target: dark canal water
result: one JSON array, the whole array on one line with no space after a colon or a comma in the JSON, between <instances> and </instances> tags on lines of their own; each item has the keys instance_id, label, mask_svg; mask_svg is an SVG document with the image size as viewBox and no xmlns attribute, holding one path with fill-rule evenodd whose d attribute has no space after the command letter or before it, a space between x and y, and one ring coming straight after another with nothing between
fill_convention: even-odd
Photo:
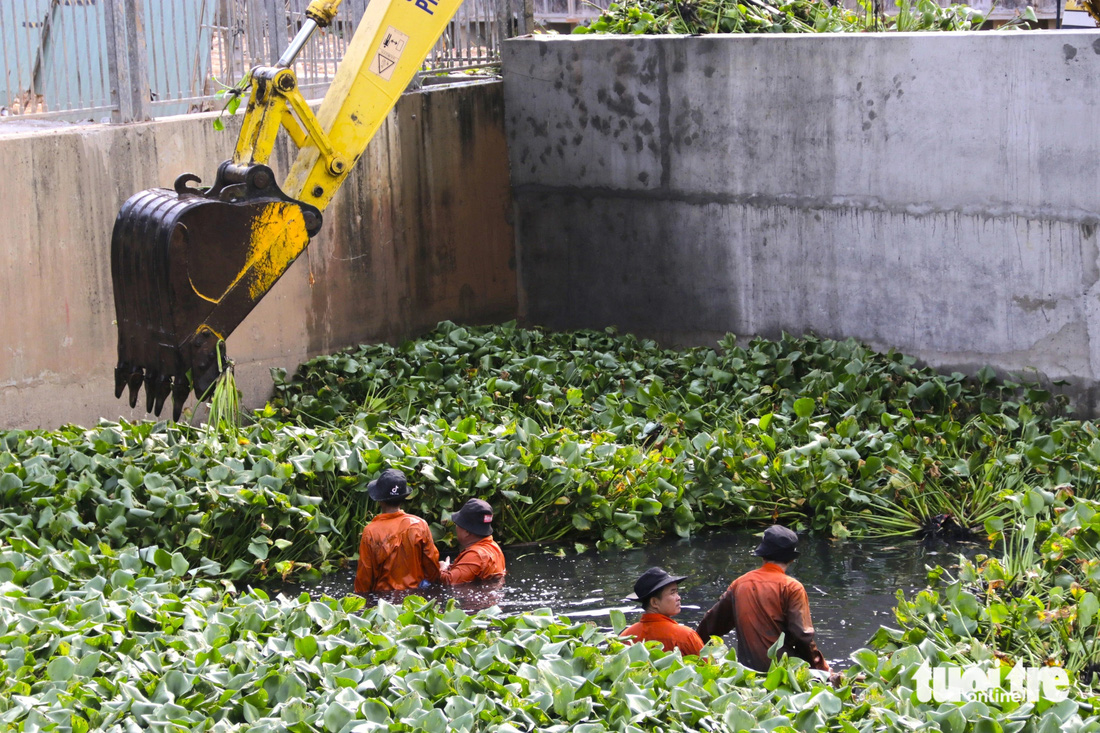
<instances>
[{"instance_id":1,"label":"dark canal water","mask_svg":"<svg viewBox=\"0 0 1100 733\"><path fill-rule=\"evenodd\" d=\"M496 605L509 614L544 608L579 619L590 619L602 626L610 626L609 613L613 608L625 612L629 622L636 621L638 606L625 600L640 573L657 564L675 575L690 576L681 586L682 610L676 621L694 627L735 577L761 564L751 553L760 540L748 531L715 533L645 546L637 549L555 555L556 548L532 547L504 548L508 574L504 588L489 591L472 586L422 591L418 594L439 599L455 598L469 610ZM898 589L909 595L926 586L927 566L956 564L959 552L971 557L981 549L974 545L927 544L911 541L892 543L847 541L839 543L803 538L800 557L787 571L805 585L820 649L833 666L849 666L848 654L864 645L881 625L896 626L893 614ZM312 594L339 597L353 592L353 571L346 571L328 577L320 584L303 588ZM400 594L383 596L398 603ZM457 554L441 547L441 556Z\"/></svg>"}]
</instances>

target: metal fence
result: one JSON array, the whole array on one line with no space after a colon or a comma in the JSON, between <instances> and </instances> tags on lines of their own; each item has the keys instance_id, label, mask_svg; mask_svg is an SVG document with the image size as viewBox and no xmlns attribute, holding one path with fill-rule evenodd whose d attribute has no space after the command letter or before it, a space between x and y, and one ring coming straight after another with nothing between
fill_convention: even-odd
<instances>
[{"instance_id":1,"label":"metal fence","mask_svg":"<svg viewBox=\"0 0 1100 733\"><path fill-rule=\"evenodd\" d=\"M240 81L254 65L274 63L304 21L309 0L0 0L0 71L0 116L121 121L215 109L217 92ZM424 73L477 68L499 63L502 39L531 31L530 11L524 12L525 0L465 0L425 62ZM337 18L329 28L319 30L294 64L304 95L315 98L324 94L369 0L344 0Z\"/></svg>"}]
</instances>

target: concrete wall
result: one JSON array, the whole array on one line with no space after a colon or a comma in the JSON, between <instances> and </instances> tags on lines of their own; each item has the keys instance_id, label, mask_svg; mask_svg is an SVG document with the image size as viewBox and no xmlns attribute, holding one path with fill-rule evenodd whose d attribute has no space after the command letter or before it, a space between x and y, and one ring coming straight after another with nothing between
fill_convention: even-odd
<instances>
[{"instance_id":1,"label":"concrete wall","mask_svg":"<svg viewBox=\"0 0 1100 733\"><path fill-rule=\"evenodd\" d=\"M269 369L277 365L291 370L308 357L361 342L402 339L428 330L442 319L489 323L516 317L516 288L501 83L435 88L403 97L327 211L324 230L228 341L229 356L237 362L237 379L248 405L261 405L270 393ZM231 154L236 131L214 132L209 114L124 126L96 125L29 134L7 134L0 124L0 290L0 428L92 424L99 418L145 417L113 396L116 336L110 266L110 237L118 206L136 190L170 185L179 173L196 172L209 184L219 162ZM275 169L286 172L291 155L286 143L274 157Z\"/></svg>"},{"instance_id":2,"label":"concrete wall","mask_svg":"<svg viewBox=\"0 0 1100 733\"><path fill-rule=\"evenodd\" d=\"M674 342L703 342L725 332L774 336L783 331L862 339L879 348L896 347L939 367L973 369L988 363L1008 371L1034 367L1051 377L1072 379L1091 410L1100 373L1100 134L1100 34L1093 32L735 36L639 38L546 37L511 40L505 46L505 100L520 267L521 311L527 320L556 328L616 326Z\"/></svg>"}]
</instances>

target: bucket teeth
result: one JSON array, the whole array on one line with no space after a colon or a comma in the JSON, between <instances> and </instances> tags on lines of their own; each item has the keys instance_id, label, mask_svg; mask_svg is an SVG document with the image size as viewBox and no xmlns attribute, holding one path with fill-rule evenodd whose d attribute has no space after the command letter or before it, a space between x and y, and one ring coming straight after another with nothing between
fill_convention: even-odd
<instances>
[{"instance_id":1,"label":"bucket teeth","mask_svg":"<svg viewBox=\"0 0 1100 733\"><path fill-rule=\"evenodd\" d=\"M139 392L143 381L143 372L141 368L133 368L128 378L129 395L128 397L129 405L132 409L136 406Z\"/></svg>"},{"instance_id":2,"label":"bucket teeth","mask_svg":"<svg viewBox=\"0 0 1100 733\"><path fill-rule=\"evenodd\" d=\"M166 399L172 391L173 385L173 381L171 377L166 374L162 374L157 379L154 385L155 395L153 410L154 414L159 416L162 410Z\"/></svg>"},{"instance_id":3,"label":"bucket teeth","mask_svg":"<svg viewBox=\"0 0 1100 733\"><path fill-rule=\"evenodd\" d=\"M157 376L156 372L152 370L148 370L145 375L144 379L145 393L146 398L145 407L146 412L152 412L155 401L155 385L157 380Z\"/></svg>"},{"instance_id":4,"label":"bucket teeth","mask_svg":"<svg viewBox=\"0 0 1100 733\"><path fill-rule=\"evenodd\" d=\"M116 399L121 397L127 386L129 381L129 377L132 370L131 366L127 364L121 364L115 368L115 395Z\"/></svg>"},{"instance_id":5,"label":"bucket teeth","mask_svg":"<svg viewBox=\"0 0 1100 733\"><path fill-rule=\"evenodd\" d=\"M172 390L172 417L173 421L178 421L180 417L190 391L190 384L187 376L184 374L176 377Z\"/></svg>"}]
</instances>

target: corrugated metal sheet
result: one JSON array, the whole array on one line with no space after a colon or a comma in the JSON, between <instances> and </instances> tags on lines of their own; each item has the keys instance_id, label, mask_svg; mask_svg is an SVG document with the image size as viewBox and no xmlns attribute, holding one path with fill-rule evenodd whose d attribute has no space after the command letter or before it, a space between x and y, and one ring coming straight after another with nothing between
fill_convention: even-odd
<instances>
[{"instance_id":1,"label":"corrugated metal sheet","mask_svg":"<svg viewBox=\"0 0 1100 733\"><path fill-rule=\"evenodd\" d=\"M3 105L14 114L58 113L53 115L71 119L106 118L111 108L111 91L105 29L107 6L102 0L5 0L0 3L0 45L4 49ZM157 115L187 113L195 99L204 95L210 60L211 36L216 0L143 0L150 89Z\"/></svg>"},{"instance_id":2,"label":"corrugated metal sheet","mask_svg":"<svg viewBox=\"0 0 1100 733\"><path fill-rule=\"evenodd\" d=\"M144 0L145 37L148 62L147 68L154 111L157 116L186 113L206 95L217 90L208 88L213 26L217 0Z\"/></svg>"},{"instance_id":3,"label":"corrugated metal sheet","mask_svg":"<svg viewBox=\"0 0 1100 733\"><path fill-rule=\"evenodd\" d=\"M0 42L4 49L4 98L0 103L17 113L32 114L61 109L74 111L74 116L95 116L111 106L106 58L103 54L103 5L95 0L8 0L0 4Z\"/></svg>"},{"instance_id":4,"label":"corrugated metal sheet","mask_svg":"<svg viewBox=\"0 0 1100 733\"><path fill-rule=\"evenodd\" d=\"M49 0L16 0L6 3L0 3L0 47L3 51L4 75L2 79L4 98L0 103L5 102L9 105L17 101L24 92L31 90L35 60L45 23Z\"/></svg>"},{"instance_id":5,"label":"corrugated metal sheet","mask_svg":"<svg viewBox=\"0 0 1100 733\"><path fill-rule=\"evenodd\" d=\"M108 63L105 51L105 5L97 0L53 0L48 11L49 33L43 33L41 46L42 68L42 92L51 109L85 109L94 116L96 110L107 111L111 106Z\"/></svg>"}]
</instances>

